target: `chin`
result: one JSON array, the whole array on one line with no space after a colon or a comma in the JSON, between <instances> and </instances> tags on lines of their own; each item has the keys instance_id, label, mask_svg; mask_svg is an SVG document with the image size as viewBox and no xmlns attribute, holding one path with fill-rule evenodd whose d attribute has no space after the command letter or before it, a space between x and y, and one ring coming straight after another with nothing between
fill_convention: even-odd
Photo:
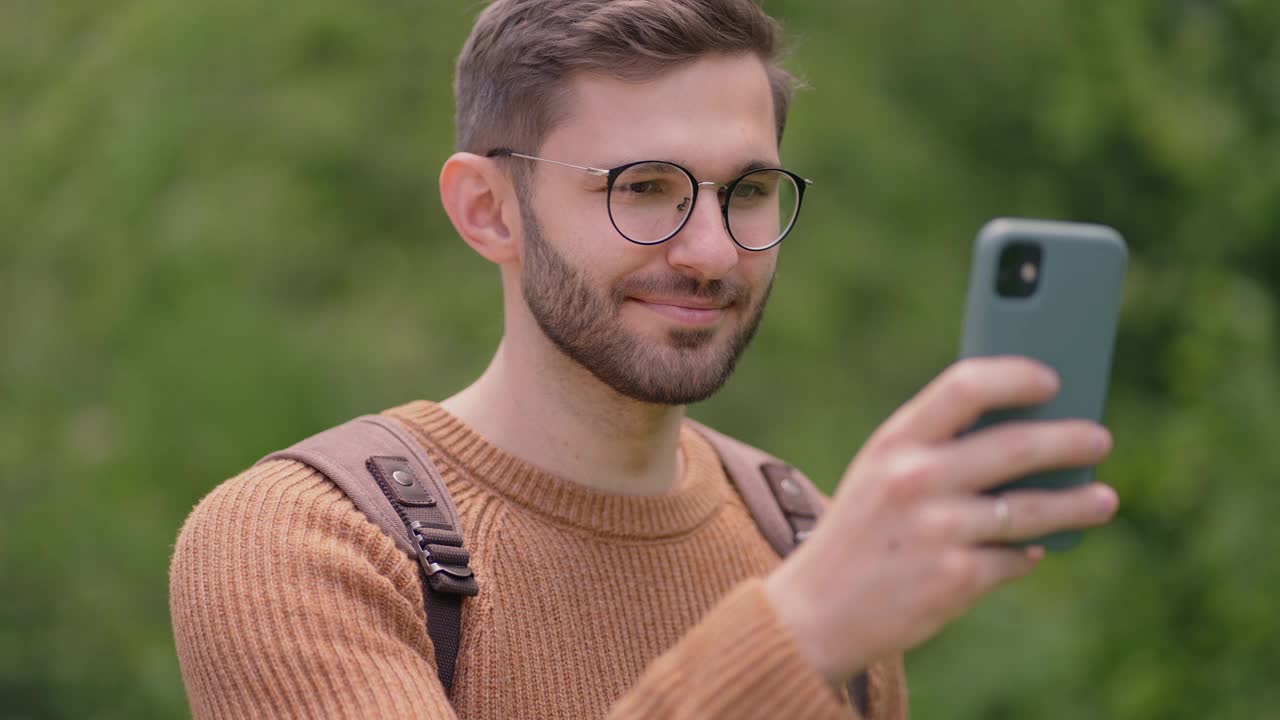
<instances>
[{"instance_id":1,"label":"chin","mask_svg":"<svg viewBox=\"0 0 1280 720\"><path fill-rule=\"evenodd\" d=\"M708 348L714 344L719 333L714 328L698 329L682 329L670 329L667 338L669 347L681 350L693 350Z\"/></svg>"}]
</instances>

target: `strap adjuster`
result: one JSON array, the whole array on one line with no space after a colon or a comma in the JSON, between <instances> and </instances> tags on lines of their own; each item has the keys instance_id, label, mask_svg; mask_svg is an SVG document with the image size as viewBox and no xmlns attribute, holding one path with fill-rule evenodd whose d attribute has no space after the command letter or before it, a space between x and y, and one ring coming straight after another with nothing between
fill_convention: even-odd
<instances>
[{"instance_id":1,"label":"strap adjuster","mask_svg":"<svg viewBox=\"0 0 1280 720\"><path fill-rule=\"evenodd\" d=\"M420 521L413 521L407 526L413 538L417 559L428 576L443 573L456 578L462 579L471 578L474 574L467 564L469 559L468 554L460 545L456 546L439 544L444 548L456 548L456 553L448 553L455 556L455 562L447 562L442 558L438 558L433 554L430 539L424 533L425 526Z\"/></svg>"}]
</instances>

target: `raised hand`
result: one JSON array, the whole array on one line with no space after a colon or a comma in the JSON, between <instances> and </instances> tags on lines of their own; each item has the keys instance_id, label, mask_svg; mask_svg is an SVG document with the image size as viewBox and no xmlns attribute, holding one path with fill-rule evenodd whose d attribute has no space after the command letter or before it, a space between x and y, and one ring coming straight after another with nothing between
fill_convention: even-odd
<instances>
[{"instance_id":1,"label":"raised hand","mask_svg":"<svg viewBox=\"0 0 1280 720\"><path fill-rule=\"evenodd\" d=\"M768 577L765 586L784 624L791 629L802 651L835 686L881 657L906 650L926 640L994 587L1027 574L1043 556L1043 548L1008 546L1059 531L1101 525L1112 517L1119 503L1114 490L1098 483L1062 491L1016 490L994 497L981 492L1038 471L1098 464L1111 450L1111 435L1097 423L1080 420L1005 423L959 437L986 410L1042 404L1058 391L1058 379L1051 369L1024 357L989 357L964 360L947 369L877 429L850 464L824 518L808 540Z\"/></svg>"}]
</instances>

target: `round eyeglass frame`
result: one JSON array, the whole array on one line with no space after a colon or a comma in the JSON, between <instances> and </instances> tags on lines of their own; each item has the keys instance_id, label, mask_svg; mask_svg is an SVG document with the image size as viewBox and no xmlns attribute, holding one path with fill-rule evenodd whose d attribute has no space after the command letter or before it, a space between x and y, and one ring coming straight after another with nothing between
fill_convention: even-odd
<instances>
[{"instance_id":1,"label":"round eyeglass frame","mask_svg":"<svg viewBox=\"0 0 1280 720\"><path fill-rule=\"evenodd\" d=\"M719 203L725 230L736 246L751 252L762 252L776 247L793 229L799 217L806 188L813 182L785 169L774 167L761 167L750 170L726 184L698 180L691 171L675 162L663 160L642 160L607 169L577 165L515 152L507 148L498 148L485 154L486 157L511 157L545 162L582 171L594 175L607 178L606 209L615 231L627 241L641 246L652 246L666 242L679 233L687 224L696 207L702 186L712 186L725 193L725 200ZM617 179L627 170L634 166L659 163L672 166L684 173L693 187L693 195L690 201L690 207L678 226L671 232L658 240L650 241L635 240L622 231L613 215L612 194ZM729 201L738 184L753 174L765 171L777 171L787 176L794 182L797 192L795 211L789 223L774 241L762 247L752 247L744 244L735 237L728 221Z\"/></svg>"}]
</instances>

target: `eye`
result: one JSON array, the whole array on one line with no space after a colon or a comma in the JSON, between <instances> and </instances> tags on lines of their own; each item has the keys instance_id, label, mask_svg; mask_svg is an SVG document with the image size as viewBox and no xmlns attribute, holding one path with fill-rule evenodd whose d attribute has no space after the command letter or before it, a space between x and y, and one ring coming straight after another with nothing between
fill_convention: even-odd
<instances>
[{"instance_id":1,"label":"eye","mask_svg":"<svg viewBox=\"0 0 1280 720\"><path fill-rule=\"evenodd\" d=\"M749 182L741 182L734 187L733 193L734 199L745 200L753 200L765 197L769 194L768 189L759 183Z\"/></svg>"},{"instance_id":2,"label":"eye","mask_svg":"<svg viewBox=\"0 0 1280 720\"><path fill-rule=\"evenodd\" d=\"M634 180L615 186L615 191L620 190L623 192L638 195L650 195L659 194L665 191L665 183L660 180Z\"/></svg>"}]
</instances>

